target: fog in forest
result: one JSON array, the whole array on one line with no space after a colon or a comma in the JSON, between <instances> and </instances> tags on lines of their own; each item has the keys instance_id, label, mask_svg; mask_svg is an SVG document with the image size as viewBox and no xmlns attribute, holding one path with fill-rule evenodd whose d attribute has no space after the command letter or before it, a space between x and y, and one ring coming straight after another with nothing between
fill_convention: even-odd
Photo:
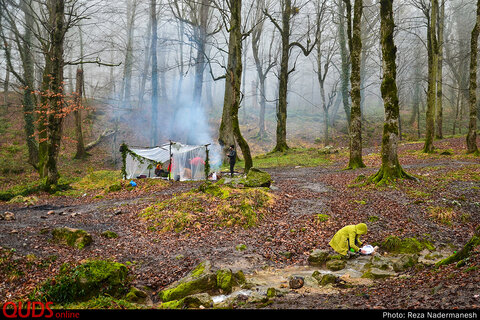
<instances>
[{"instance_id":1,"label":"fog in forest","mask_svg":"<svg viewBox=\"0 0 480 320\"><path fill-rule=\"evenodd\" d=\"M132 145L155 146L171 140L189 144L217 144L224 103L229 47L231 1L209 0L137 0L103 1L70 0L65 2L64 70L64 92L75 92L77 68L83 68L83 95L90 117L104 115L103 127L117 131L112 147L114 154L122 141ZM349 62L348 15L343 0L254 0L243 0L241 9L242 65L240 103L238 114L241 131L248 143L264 142L263 146L252 151L256 154L271 151L275 143L282 47L282 14L287 3L290 7L289 66L287 100L287 136L291 147L308 143L333 144L348 137L347 111L351 103L349 82L345 91L342 85L350 77ZM402 138L408 139L422 138L425 133L425 111L427 98L428 70L427 50L431 2L426 0L395 0L394 8L397 80ZM438 4L437 33L439 44L443 110L443 135L466 133L468 127L468 77L470 34L475 22L475 2L470 0L440 0ZM361 27L362 48L360 58L362 122L367 143L381 144L381 134L376 134L383 124L384 112L380 89L382 78L382 60L380 42L380 2L373 0L364 0ZM27 11L19 1L2 0L2 36L11 46L0 51L0 81L20 93L24 86L14 77L13 70L22 76L22 55L15 43L30 27L35 89L41 87L45 62L40 23L27 24ZM23 3L31 9L35 21L46 20L48 1L32 0ZM306 56L300 45L310 51ZM259 132L263 125L266 133Z\"/></svg>"}]
</instances>

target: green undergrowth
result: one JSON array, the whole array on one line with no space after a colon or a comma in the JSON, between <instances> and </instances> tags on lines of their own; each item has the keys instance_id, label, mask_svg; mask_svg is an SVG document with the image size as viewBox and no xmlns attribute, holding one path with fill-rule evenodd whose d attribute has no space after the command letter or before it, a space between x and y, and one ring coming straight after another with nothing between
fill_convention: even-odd
<instances>
[{"instance_id":1,"label":"green undergrowth","mask_svg":"<svg viewBox=\"0 0 480 320\"><path fill-rule=\"evenodd\" d=\"M165 232L171 231L180 232L189 228L200 229L206 224L210 224L217 228L239 226L243 228L255 227L273 205L274 201L273 196L264 188L234 188L226 185L206 184L197 189L177 195L169 199L152 205L144 209L140 213L140 217L150 223L150 229Z\"/></svg>"},{"instance_id":2,"label":"green undergrowth","mask_svg":"<svg viewBox=\"0 0 480 320\"><path fill-rule=\"evenodd\" d=\"M57 185L48 190L45 183L46 179L40 179L15 185L5 190L0 191L0 201L10 201L17 197L25 197L43 192L47 192L53 194L58 194L67 193L71 192L72 188L70 185L73 180L66 178L61 177Z\"/></svg>"},{"instance_id":3,"label":"green undergrowth","mask_svg":"<svg viewBox=\"0 0 480 320\"><path fill-rule=\"evenodd\" d=\"M401 239L400 237L391 235L385 238L383 242L380 244L381 248L389 252L394 253L418 253L423 250L427 249L431 251L435 250L434 246L428 239L424 238L419 239L415 237Z\"/></svg>"},{"instance_id":4,"label":"green undergrowth","mask_svg":"<svg viewBox=\"0 0 480 320\"><path fill-rule=\"evenodd\" d=\"M253 160L255 168L289 167L300 166L312 167L329 164L331 163L331 155L336 153L339 151L327 148L320 149L316 148L291 148L284 152L272 152L254 157ZM243 160L236 163L238 167L243 167Z\"/></svg>"},{"instance_id":5,"label":"green undergrowth","mask_svg":"<svg viewBox=\"0 0 480 320\"><path fill-rule=\"evenodd\" d=\"M0 191L0 201L11 201L16 198L21 200L14 202L23 202L20 198L45 192L58 196L67 196L76 197L81 196L86 193L95 193L98 197L102 197L106 194L126 190L132 190L135 188L129 185L129 180L122 180L121 171L117 170L101 170L95 171L91 170L88 174L82 177L65 177L61 176L57 185L47 190L45 186L45 179L38 179L30 182L26 182L15 185L5 190ZM135 181L137 184L136 189L147 190L154 188L163 188L168 186L167 182L161 179L139 179Z\"/></svg>"},{"instance_id":6,"label":"green undergrowth","mask_svg":"<svg viewBox=\"0 0 480 320\"><path fill-rule=\"evenodd\" d=\"M129 289L128 269L125 265L109 260L89 260L77 266L73 266L70 264L63 264L59 272L55 277L44 282L39 289L33 292L30 298L35 300L48 301L63 305L73 303L85 302L98 297L107 296L120 299L126 295Z\"/></svg>"}]
</instances>

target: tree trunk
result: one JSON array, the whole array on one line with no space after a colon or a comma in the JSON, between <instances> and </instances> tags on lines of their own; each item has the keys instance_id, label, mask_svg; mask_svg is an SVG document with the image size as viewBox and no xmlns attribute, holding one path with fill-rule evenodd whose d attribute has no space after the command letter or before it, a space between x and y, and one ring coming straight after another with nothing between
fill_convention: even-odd
<instances>
[{"instance_id":1,"label":"tree trunk","mask_svg":"<svg viewBox=\"0 0 480 320\"><path fill-rule=\"evenodd\" d=\"M205 55L207 35L207 28L209 11L210 7L209 0L201 0L199 14L199 18L198 25L194 27L194 30L197 48L197 54L195 64L195 80L193 96L194 101L200 102L202 97L202 93L204 76L205 65L206 65L205 59Z\"/></svg>"},{"instance_id":2,"label":"tree trunk","mask_svg":"<svg viewBox=\"0 0 480 320\"><path fill-rule=\"evenodd\" d=\"M276 113L277 120L276 137L276 145L273 150L274 152L278 151L283 152L289 149L286 139L287 108L287 92L288 88L289 66L290 42L290 17L292 8L291 5L291 0L285 0L282 12L282 20L281 41L282 45L281 52L281 60L279 80L279 84L278 103Z\"/></svg>"},{"instance_id":3,"label":"tree trunk","mask_svg":"<svg viewBox=\"0 0 480 320\"><path fill-rule=\"evenodd\" d=\"M75 106L74 115L75 120L76 144L76 150L75 159L82 159L86 158L87 154L85 148L82 130L82 123L81 110L83 109L82 105L83 87L83 70L79 67L76 72L76 87L74 95L75 95L74 102Z\"/></svg>"},{"instance_id":4,"label":"tree trunk","mask_svg":"<svg viewBox=\"0 0 480 320\"><path fill-rule=\"evenodd\" d=\"M138 106L139 110L142 110L144 102L145 87L147 78L148 70L150 65L151 57L150 44L151 46L152 20L150 15L148 22L146 36L145 44L145 48L144 53L145 51L144 59L143 70L140 82L138 96ZM180 41L180 46L182 46L182 41ZM112 69L114 68L109 68Z\"/></svg>"},{"instance_id":5,"label":"tree trunk","mask_svg":"<svg viewBox=\"0 0 480 320\"><path fill-rule=\"evenodd\" d=\"M380 5L380 12L381 24L380 28L383 72L383 80L381 86L381 94L384 102L385 116L385 120L383 129L382 148L381 154L382 162L380 170L368 180L378 184L387 183L399 178L411 177L405 173L400 165L397 152L399 137L399 105L396 81L396 48L393 37L394 29L394 22L392 6L393 6L393 0L381 0Z\"/></svg>"},{"instance_id":6,"label":"tree trunk","mask_svg":"<svg viewBox=\"0 0 480 320\"><path fill-rule=\"evenodd\" d=\"M436 93L437 71L438 64L437 61L438 48L436 31L438 4L438 0L431 0L432 5L430 19L428 24L429 28L427 37L428 57L428 88L427 99L426 122L426 127L425 142L423 152L428 153L433 152L434 148L433 142L435 131L435 119Z\"/></svg>"},{"instance_id":7,"label":"tree trunk","mask_svg":"<svg viewBox=\"0 0 480 320\"><path fill-rule=\"evenodd\" d=\"M231 0L230 5L231 10L230 21L230 27L228 59L225 89L225 97L230 97L225 99L225 104L229 104L228 106L224 105L224 113L227 109L230 113L230 119L235 139L241 149L245 163L245 172L249 171L253 164L249 146L247 142L243 137L240 130L238 115L240 105L241 93L242 61L242 43L241 20L241 8L242 4L241 0Z\"/></svg>"},{"instance_id":8,"label":"tree trunk","mask_svg":"<svg viewBox=\"0 0 480 320\"><path fill-rule=\"evenodd\" d=\"M152 27L152 40L151 47L152 69L152 77L151 82L152 88L151 107L152 117L151 142L151 146L156 146L158 137L158 74L157 51L157 40L158 42L157 29L156 0L151 0L150 4Z\"/></svg>"},{"instance_id":9,"label":"tree trunk","mask_svg":"<svg viewBox=\"0 0 480 320\"><path fill-rule=\"evenodd\" d=\"M21 8L25 15L25 22L26 28L23 37L23 63L25 87L23 95L23 110L25 125L25 130L29 159L28 161L33 167L38 169L38 163L39 157L38 152L38 145L35 136L35 117L34 113L35 107L34 93L33 92L35 87L34 82L35 81L34 74L34 61L32 47L32 33L34 21L31 12L30 4L26 1L22 1Z\"/></svg>"},{"instance_id":10,"label":"tree trunk","mask_svg":"<svg viewBox=\"0 0 480 320\"><path fill-rule=\"evenodd\" d=\"M349 137L350 135L350 157L348 167L350 169L365 167L362 157L362 129L361 106L361 97L360 58L362 50L361 29L361 20L363 8L362 0L355 0L353 11L353 25L352 22L352 10L350 0L345 0L347 4L347 14L351 67L351 74L350 78L351 86L351 96L352 102L350 120Z\"/></svg>"},{"instance_id":11,"label":"tree trunk","mask_svg":"<svg viewBox=\"0 0 480 320\"><path fill-rule=\"evenodd\" d=\"M136 18L136 12L137 0L127 0L127 44L126 48L124 68L122 90L122 99L124 107L130 107L131 103L132 72L133 64L133 43L134 25Z\"/></svg>"},{"instance_id":12,"label":"tree trunk","mask_svg":"<svg viewBox=\"0 0 480 320\"><path fill-rule=\"evenodd\" d=\"M251 40L252 52L256 68L258 81L257 82L260 95L259 121L258 125L259 129L257 136L260 140L266 137L265 121L266 95L266 85L265 85L267 74L273 65L271 61L271 52L268 60L269 65L265 65L264 60L260 58L261 36L263 32L263 23L264 19L262 11L265 9L265 1L263 0L257 2L256 9L256 13L254 21L254 25L251 36ZM255 100L258 101L257 95ZM274 37L272 34L272 42Z\"/></svg>"},{"instance_id":13,"label":"tree trunk","mask_svg":"<svg viewBox=\"0 0 480 320\"><path fill-rule=\"evenodd\" d=\"M64 14L65 4L63 0L51 1L49 2L50 8L51 25L53 29L50 34L50 38L52 49L52 56L50 57L52 64L50 76L50 92L52 93L49 97L48 134L48 147L46 167L47 175L46 188L50 188L58 183L59 175L57 165L57 161L60 148L62 129L62 125L65 114L63 108L64 108L63 85L63 69L64 65L63 58L64 47L63 49L64 35Z\"/></svg>"},{"instance_id":14,"label":"tree trunk","mask_svg":"<svg viewBox=\"0 0 480 320\"><path fill-rule=\"evenodd\" d=\"M345 11L344 0L338 0L339 22L338 28L341 59L341 91L344 109L346 116L348 127L349 129L350 123L350 114L349 89L350 66L349 55L347 48L345 33L345 16L344 18Z\"/></svg>"},{"instance_id":15,"label":"tree trunk","mask_svg":"<svg viewBox=\"0 0 480 320\"><path fill-rule=\"evenodd\" d=\"M445 11L445 0L441 0L442 2L440 9L438 25L438 45L437 78L437 90L436 113L436 128L437 126L436 135L436 139L443 139L443 46L444 33Z\"/></svg>"},{"instance_id":16,"label":"tree trunk","mask_svg":"<svg viewBox=\"0 0 480 320\"><path fill-rule=\"evenodd\" d=\"M477 83L477 61L478 39L480 31L480 0L477 0L477 8L476 23L471 33L471 41L470 64L469 92L469 104L470 108L469 121L469 128L468 133L466 138L467 148L467 153L473 153L477 154L479 153L476 141L477 119L477 99L476 95Z\"/></svg>"}]
</instances>

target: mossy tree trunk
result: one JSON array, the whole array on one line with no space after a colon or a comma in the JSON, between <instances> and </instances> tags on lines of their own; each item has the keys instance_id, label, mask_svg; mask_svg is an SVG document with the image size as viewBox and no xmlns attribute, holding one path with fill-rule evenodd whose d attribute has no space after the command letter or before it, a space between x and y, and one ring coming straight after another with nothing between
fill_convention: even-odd
<instances>
[{"instance_id":1,"label":"mossy tree trunk","mask_svg":"<svg viewBox=\"0 0 480 320\"><path fill-rule=\"evenodd\" d=\"M83 136L82 127L82 121L81 110L83 109L82 105L83 87L83 68L78 68L76 72L76 87L74 101L75 99L75 106L74 115L75 121L76 145L76 150L75 159L83 159L87 157Z\"/></svg>"},{"instance_id":2,"label":"mossy tree trunk","mask_svg":"<svg viewBox=\"0 0 480 320\"><path fill-rule=\"evenodd\" d=\"M64 36L66 31L64 25L64 15L65 3L61 0L56 1L49 1L50 19L52 29L50 33L51 49L52 54L50 58L52 62L51 71L49 75L50 81L50 92L54 94L49 95L48 136L48 146L46 167L47 173L47 179L46 184L47 188L57 184L59 177L57 162L60 146L62 134L62 124L65 116L63 90L63 71L64 63L63 59L64 45Z\"/></svg>"},{"instance_id":3,"label":"mossy tree trunk","mask_svg":"<svg viewBox=\"0 0 480 320\"><path fill-rule=\"evenodd\" d=\"M425 153L430 153L434 151L434 145L433 145L435 130L435 119L436 97L437 71L438 65L437 61L438 47L436 30L438 6L438 0L431 0L431 12L428 23L427 43L428 59L428 86L427 99L426 122L426 128L425 141L423 151Z\"/></svg>"},{"instance_id":4,"label":"mossy tree trunk","mask_svg":"<svg viewBox=\"0 0 480 320\"><path fill-rule=\"evenodd\" d=\"M353 169L365 167L362 156L362 127L361 104L361 75L360 70L362 46L361 31L361 21L363 9L363 0L354 0L353 17L353 22L352 19L352 8L350 0L344 0L347 8L347 21L348 25L347 30L351 64L351 73L350 77L351 89L350 93L352 102L350 114L350 125L349 129L350 145L350 155L348 167L349 169Z\"/></svg>"},{"instance_id":5,"label":"mossy tree trunk","mask_svg":"<svg viewBox=\"0 0 480 320\"><path fill-rule=\"evenodd\" d=\"M438 44L437 75L437 88L436 95L437 93L436 110L436 135L435 135L437 139L443 139L443 62L444 34L445 12L445 0L441 0L441 4L439 12L438 21Z\"/></svg>"},{"instance_id":6,"label":"mossy tree trunk","mask_svg":"<svg viewBox=\"0 0 480 320\"><path fill-rule=\"evenodd\" d=\"M30 5L23 1L21 3L21 8L25 15L25 23L26 25L23 37L23 57L22 61L24 72L25 87L23 97L23 106L25 126L25 131L29 157L28 161L34 168L38 169L38 146L35 135L35 115L34 111L35 107L34 90L34 61L32 47L32 33L34 22L31 10L32 10Z\"/></svg>"},{"instance_id":7,"label":"mossy tree trunk","mask_svg":"<svg viewBox=\"0 0 480 320\"><path fill-rule=\"evenodd\" d=\"M24 15L24 22L25 27L22 35L20 34L13 17L11 14L6 14L0 17L0 36L4 52L6 68L6 77L12 74L20 83L23 90L23 98L22 102L24 122L24 130L26 137L28 152L28 163L38 170L38 161L39 155L38 146L35 135L35 105L36 103L34 93L34 72L33 41L34 18L30 1L21 1L19 7ZM16 72L12 64L12 59L11 52L12 44L16 44L21 61L21 65L23 69L23 74ZM7 91L9 87L9 80L6 78L4 85L5 110L7 111L8 105L7 101L8 97ZM7 38L4 32L4 27L10 28L10 34L9 38L13 40L8 44ZM8 12L9 5L3 2L2 9Z\"/></svg>"},{"instance_id":8,"label":"mossy tree trunk","mask_svg":"<svg viewBox=\"0 0 480 320\"><path fill-rule=\"evenodd\" d=\"M287 96L289 72L290 41L290 18L292 9L291 0L285 0L282 10L282 25L279 29L281 37L281 55L280 66L279 83L278 104L276 112L277 121L276 136L276 144L273 151L283 152L289 149L286 138L287 108Z\"/></svg>"},{"instance_id":9,"label":"mossy tree trunk","mask_svg":"<svg viewBox=\"0 0 480 320\"><path fill-rule=\"evenodd\" d=\"M471 252L475 247L480 245L480 226L478 226L475 231L474 234L464 246L463 248L456 252L452 255L436 263L436 266L446 265L452 263L460 261L469 257L471 253Z\"/></svg>"},{"instance_id":10,"label":"mossy tree trunk","mask_svg":"<svg viewBox=\"0 0 480 320\"><path fill-rule=\"evenodd\" d=\"M229 5L230 11L229 46L227 70L226 75L225 96L230 98L225 100L224 113L226 109L229 112L230 120L234 137L242 152L245 163L245 173L253 166L249 145L242 135L239 124L238 113L240 107L241 93L242 59L242 37L243 37L241 29L241 8L242 4L241 0L231 0Z\"/></svg>"},{"instance_id":11,"label":"mossy tree trunk","mask_svg":"<svg viewBox=\"0 0 480 320\"><path fill-rule=\"evenodd\" d=\"M382 164L380 169L376 174L369 178L369 181L376 183L382 183L392 181L399 178L411 177L405 173L400 165L397 152L399 137L399 112L398 97L396 81L396 48L393 37L394 29L394 23L392 5L393 7L393 0L381 0L380 5L380 12L381 24L380 29L383 71L383 80L381 86L381 94L384 102L385 116L385 120L383 129L382 148L381 154Z\"/></svg>"},{"instance_id":12,"label":"mossy tree trunk","mask_svg":"<svg viewBox=\"0 0 480 320\"><path fill-rule=\"evenodd\" d=\"M346 115L348 126L350 125L350 104L348 92L349 85L350 69L349 53L347 49L347 44L345 32L345 9L344 0L338 0L338 12L339 18L338 31L341 60L341 91L343 103L344 110Z\"/></svg>"},{"instance_id":13,"label":"mossy tree trunk","mask_svg":"<svg viewBox=\"0 0 480 320\"><path fill-rule=\"evenodd\" d=\"M477 118L477 99L476 95L477 83L477 61L478 39L480 32L480 0L477 1L477 6L476 23L471 33L471 42L470 65L469 92L469 102L470 106L469 119L469 128L468 133L466 138L467 148L467 153L473 153L478 154L479 152L476 142Z\"/></svg>"}]
</instances>

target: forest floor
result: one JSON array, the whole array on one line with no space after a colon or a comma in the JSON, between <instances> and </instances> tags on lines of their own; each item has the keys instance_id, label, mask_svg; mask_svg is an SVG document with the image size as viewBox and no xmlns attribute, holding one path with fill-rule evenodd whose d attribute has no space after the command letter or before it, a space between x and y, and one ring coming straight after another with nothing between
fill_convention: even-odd
<instances>
[{"instance_id":1,"label":"forest floor","mask_svg":"<svg viewBox=\"0 0 480 320\"><path fill-rule=\"evenodd\" d=\"M460 248L469 239L480 222L480 158L465 154L463 137L436 141L437 152L428 155L420 153L423 143L405 143L400 146L400 162L407 172L416 176L419 181L405 180L386 186L356 185L359 177L367 177L375 173L380 164L379 147L365 150L364 162L368 167L354 171L344 170L348 154L342 152L327 155L325 163L314 167L298 166L264 168L271 174L274 181L270 191L275 197L274 205L254 227L219 227L212 224L190 227L180 232L170 231L166 232L152 231L147 221L138 217L142 209L199 186L202 182L170 182L139 186L139 188L99 194L94 191L75 196L38 193L34 204L0 202L0 213L7 211L14 213L16 220L0 222L0 285L0 301L4 302L24 298L46 279L58 273L61 265L66 262L76 263L91 258L109 258L127 264L136 287L150 287L152 295L190 271L201 261L210 260L213 264L239 269L247 274L266 267L281 268L307 265L308 254L315 249L333 250L327 244L336 231L345 225L366 222L369 229L363 240L367 243L379 243L389 236L426 238L438 247ZM335 295L293 290L281 297L277 297L269 304L255 307L274 309L291 309L384 308L463 309L480 308L480 249L478 246L466 266L459 268L454 265L407 270L405 276L373 281L372 285L339 290ZM83 229L92 234L93 243L81 251L49 242L51 229L64 226ZM114 231L119 237L111 240L100 235L107 230ZM234 250L239 243L247 246L245 251ZM326 219L318 220L319 214L326 215Z\"/></svg>"}]
</instances>

